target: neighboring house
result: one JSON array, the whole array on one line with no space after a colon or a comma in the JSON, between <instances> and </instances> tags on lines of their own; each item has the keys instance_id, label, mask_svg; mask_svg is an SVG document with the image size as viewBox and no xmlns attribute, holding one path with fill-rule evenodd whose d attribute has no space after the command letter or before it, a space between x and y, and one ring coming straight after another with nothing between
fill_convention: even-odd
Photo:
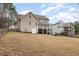
<instances>
[{"instance_id":1,"label":"neighboring house","mask_svg":"<svg viewBox=\"0 0 79 59\"><path fill-rule=\"evenodd\" d=\"M75 29L73 24L71 23L64 23L63 21L59 21L55 24L51 24L50 27L51 31L52 29L52 35L63 35L70 36L74 36L75 34Z\"/></svg>"},{"instance_id":2,"label":"neighboring house","mask_svg":"<svg viewBox=\"0 0 79 59\"><path fill-rule=\"evenodd\" d=\"M73 24L71 23L65 23L64 26L64 34L67 36L74 36L75 34L75 28Z\"/></svg>"},{"instance_id":3,"label":"neighboring house","mask_svg":"<svg viewBox=\"0 0 79 59\"><path fill-rule=\"evenodd\" d=\"M74 23L75 31L75 35L79 35L79 21L75 21Z\"/></svg>"},{"instance_id":4,"label":"neighboring house","mask_svg":"<svg viewBox=\"0 0 79 59\"><path fill-rule=\"evenodd\" d=\"M49 19L45 16L40 15L36 15L31 12L29 12L23 16L18 20L20 25L19 27L21 32L27 32L34 33L47 34L49 33Z\"/></svg>"},{"instance_id":5,"label":"neighboring house","mask_svg":"<svg viewBox=\"0 0 79 59\"><path fill-rule=\"evenodd\" d=\"M52 35L60 35L64 30L63 26L64 22L60 20L55 24L50 24L50 28L52 33Z\"/></svg>"}]
</instances>

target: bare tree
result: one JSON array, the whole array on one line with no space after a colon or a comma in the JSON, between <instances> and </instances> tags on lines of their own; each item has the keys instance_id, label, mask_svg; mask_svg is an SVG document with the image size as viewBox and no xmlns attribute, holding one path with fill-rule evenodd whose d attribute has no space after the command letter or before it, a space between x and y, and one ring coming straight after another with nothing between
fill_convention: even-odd
<instances>
[{"instance_id":1,"label":"bare tree","mask_svg":"<svg viewBox=\"0 0 79 59\"><path fill-rule=\"evenodd\" d=\"M17 14L15 6L11 3L0 3L0 29L2 29L2 31L0 32L4 33L2 32L7 32L9 28L10 25L14 23L12 22L16 20L13 19L15 19Z\"/></svg>"}]
</instances>

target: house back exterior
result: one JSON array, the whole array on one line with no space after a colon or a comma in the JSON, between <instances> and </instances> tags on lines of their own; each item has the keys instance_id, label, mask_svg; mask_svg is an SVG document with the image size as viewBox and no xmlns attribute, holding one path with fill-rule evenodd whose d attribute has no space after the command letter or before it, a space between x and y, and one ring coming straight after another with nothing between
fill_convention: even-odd
<instances>
[{"instance_id":1,"label":"house back exterior","mask_svg":"<svg viewBox=\"0 0 79 59\"><path fill-rule=\"evenodd\" d=\"M36 15L31 12L29 12L23 16L19 19L19 21L20 19L19 24L22 24L18 27L20 27L20 31L23 32L35 33L48 34L49 32L49 19L47 17L39 15Z\"/></svg>"},{"instance_id":2,"label":"house back exterior","mask_svg":"<svg viewBox=\"0 0 79 59\"><path fill-rule=\"evenodd\" d=\"M59 35L64 34L62 35L70 36L74 36L75 34L75 29L73 24L69 23L64 23L63 21L59 21L55 24L49 24L49 20L46 16L36 15L31 12L26 13L28 14L23 15L19 15L18 18L17 27L16 27L19 31L24 32L35 33L46 34L57 35L55 34Z\"/></svg>"},{"instance_id":3,"label":"house back exterior","mask_svg":"<svg viewBox=\"0 0 79 59\"><path fill-rule=\"evenodd\" d=\"M71 23L64 23L64 22L60 20L55 24L50 24L50 27L49 28L51 29L52 35L61 35L70 36L74 36L75 34L75 28L73 24Z\"/></svg>"},{"instance_id":4,"label":"house back exterior","mask_svg":"<svg viewBox=\"0 0 79 59\"><path fill-rule=\"evenodd\" d=\"M75 28L73 23L65 23L63 27L64 29L64 35L69 36L75 36Z\"/></svg>"},{"instance_id":5,"label":"house back exterior","mask_svg":"<svg viewBox=\"0 0 79 59\"><path fill-rule=\"evenodd\" d=\"M52 36L53 35L59 34L59 36L61 32L62 33L64 29L63 26L64 22L60 20L58 22L54 24L50 24L50 28L52 32Z\"/></svg>"}]
</instances>

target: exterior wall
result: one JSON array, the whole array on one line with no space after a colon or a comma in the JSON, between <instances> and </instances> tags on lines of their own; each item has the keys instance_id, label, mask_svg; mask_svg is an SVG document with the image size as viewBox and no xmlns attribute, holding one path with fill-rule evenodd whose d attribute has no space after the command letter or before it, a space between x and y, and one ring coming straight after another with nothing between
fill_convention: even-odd
<instances>
[{"instance_id":1,"label":"exterior wall","mask_svg":"<svg viewBox=\"0 0 79 59\"><path fill-rule=\"evenodd\" d=\"M50 20L47 20L39 19L39 25L40 23L43 24L49 24L48 21Z\"/></svg>"},{"instance_id":2,"label":"exterior wall","mask_svg":"<svg viewBox=\"0 0 79 59\"><path fill-rule=\"evenodd\" d=\"M15 27L17 31L20 31L21 23L21 17L24 15L18 14L17 17L16 23Z\"/></svg>"},{"instance_id":3,"label":"exterior wall","mask_svg":"<svg viewBox=\"0 0 79 59\"><path fill-rule=\"evenodd\" d=\"M74 27L68 27L68 31L67 32L68 34L66 35L70 36L74 36L75 35L75 31Z\"/></svg>"},{"instance_id":4,"label":"exterior wall","mask_svg":"<svg viewBox=\"0 0 79 59\"><path fill-rule=\"evenodd\" d=\"M74 36L75 36L75 29L74 27L71 31L71 35Z\"/></svg>"},{"instance_id":5,"label":"exterior wall","mask_svg":"<svg viewBox=\"0 0 79 59\"><path fill-rule=\"evenodd\" d=\"M25 32L31 32L33 31L31 30L35 28L37 33L38 31L38 27L36 26L39 26L35 24L38 23L37 21L31 13L26 14L24 17L21 18L21 24L20 31Z\"/></svg>"},{"instance_id":6,"label":"exterior wall","mask_svg":"<svg viewBox=\"0 0 79 59\"><path fill-rule=\"evenodd\" d=\"M63 25L60 25L56 24L54 25L50 25L50 28L52 32L52 35L59 34L61 34L64 30Z\"/></svg>"},{"instance_id":7,"label":"exterior wall","mask_svg":"<svg viewBox=\"0 0 79 59\"><path fill-rule=\"evenodd\" d=\"M38 27L40 28L47 29L49 28L49 25L48 20L46 20L40 19L38 23Z\"/></svg>"},{"instance_id":8,"label":"exterior wall","mask_svg":"<svg viewBox=\"0 0 79 59\"><path fill-rule=\"evenodd\" d=\"M47 29L49 29L49 24L43 24L39 23L38 26L38 28Z\"/></svg>"},{"instance_id":9,"label":"exterior wall","mask_svg":"<svg viewBox=\"0 0 79 59\"><path fill-rule=\"evenodd\" d=\"M48 21L50 20L46 20L40 19L38 22L38 29L42 29L42 34L47 34L49 33L49 25ZM45 32L46 30L46 33Z\"/></svg>"},{"instance_id":10,"label":"exterior wall","mask_svg":"<svg viewBox=\"0 0 79 59\"><path fill-rule=\"evenodd\" d=\"M21 18L18 19L18 17L16 23L15 27L16 31L20 31L21 23Z\"/></svg>"},{"instance_id":11,"label":"exterior wall","mask_svg":"<svg viewBox=\"0 0 79 59\"><path fill-rule=\"evenodd\" d=\"M53 35L57 34L61 34L63 31L64 30L62 26L56 25L55 25L52 30L53 32L52 31Z\"/></svg>"},{"instance_id":12,"label":"exterior wall","mask_svg":"<svg viewBox=\"0 0 79 59\"><path fill-rule=\"evenodd\" d=\"M50 27L49 27L52 31L52 35L59 34L63 33L63 35L72 36L76 35L75 34L75 29L73 25L71 24L50 24Z\"/></svg>"},{"instance_id":13,"label":"exterior wall","mask_svg":"<svg viewBox=\"0 0 79 59\"><path fill-rule=\"evenodd\" d=\"M72 24L72 28L71 32L72 36L75 36L75 28Z\"/></svg>"},{"instance_id":14,"label":"exterior wall","mask_svg":"<svg viewBox=\"0 0 79 59\"><path fill-rule=\"evenodd\" d=\"M19 21L21 21L20 19L17 23L17 28L16 26L17 30L19 30L21 25L20 26L21 22Z\"/></svg>"}]
</instances>

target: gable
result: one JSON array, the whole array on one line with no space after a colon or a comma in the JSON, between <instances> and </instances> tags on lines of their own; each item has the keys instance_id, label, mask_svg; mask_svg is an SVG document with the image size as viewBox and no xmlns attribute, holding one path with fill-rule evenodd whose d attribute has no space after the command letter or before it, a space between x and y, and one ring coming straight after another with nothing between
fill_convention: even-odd
<instances>
[{"instance_id":1,"label":"gable","mask_svg":"<svg viewBox=\"0 0 79 59\"><path fill-rule=\"evenodd\" d=\"M33 12L28 12L30 13L25 14L21 19L25 18L28 14L29 16L27 17L32 17L33 16L35 20L37 20L38 21L36 17L31 13Z\"/></svg>"},{"instance_id":2,"label":"gable","mask_svg":"<svg viewBox=\"0 0 79 59\"><path fill-rule=\"evenodd\" d=\"M29 16L33 16L37 21L42 20L49 20L46 16L36 15L31 12L30 12L26 14L22 17L22 18L26 17L29 13Z\"/></svg>"},{"instance_id":3,"label":"gable","mask_svg":"<svg viewBox=\"0 0 79 59\"><path fill-rule=\"evenodd\" d=\"M46 16L36 15L35 16L36 18L40 20L49 20Z\"/></svg>"}]
</instances>

